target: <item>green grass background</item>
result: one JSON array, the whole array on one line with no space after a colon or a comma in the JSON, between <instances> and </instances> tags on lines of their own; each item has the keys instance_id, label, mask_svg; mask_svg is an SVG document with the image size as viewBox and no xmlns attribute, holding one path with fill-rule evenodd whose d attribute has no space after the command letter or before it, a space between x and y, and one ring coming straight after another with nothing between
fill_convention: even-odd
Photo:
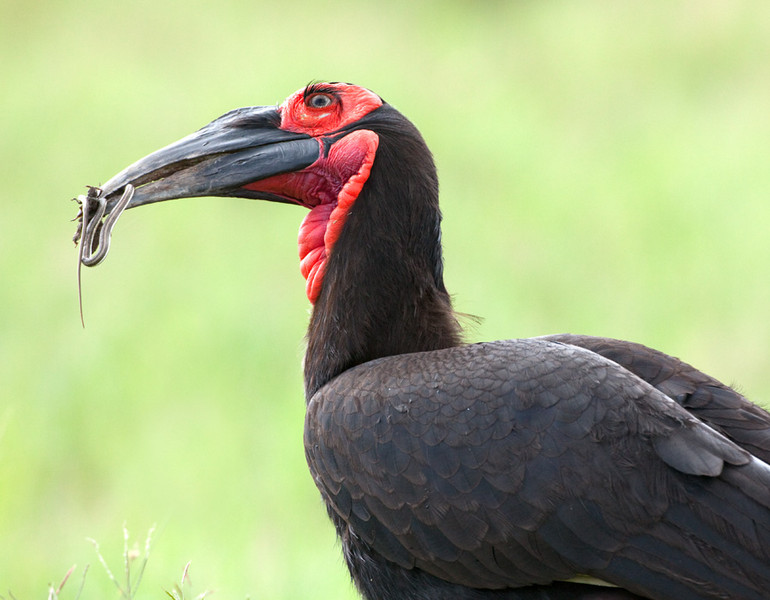
<instances>
[{"instance_id":1,"label":"green grass background","mask_svg":"<svg viewBox=\"0 0 770 600\"><path fill-rule=\"evenodd\" d=\"M459 310L483 317L468 339L498 339L569 331L633 339L679 356L765 403L770 399L770 8L766 0L483 2L329 2L0 0L0 595L25 600L47 597L47 582L60 579L72 564L92 564L82 598L116 596L85 537L97 538L114 570L121 571L122 523L141 541L152 523L159 524L139 598L163 598L189 560L194 591L214 590L218 599L354 598L329 524L303 460L301 360L308 307L296 256L296 232L302 209L233 199L193 199L128 212L118 224L108 262L83 274L86 329L79 327L72 197L105 180L128 164L238 106L276 103L312 79L353 81L376 91L417 123L435 154L441 176L447 282ZM74 597L76 586L69 583L61 597Z\"/></svg>"}]
</instances>

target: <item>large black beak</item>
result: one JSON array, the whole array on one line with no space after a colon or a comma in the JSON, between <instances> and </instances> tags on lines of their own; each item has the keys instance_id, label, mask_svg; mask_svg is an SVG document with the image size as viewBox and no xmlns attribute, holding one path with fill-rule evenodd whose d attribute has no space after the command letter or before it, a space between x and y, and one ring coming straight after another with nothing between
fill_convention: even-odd
<instances>
[{"instance_id":1,"label":"large black beak","mask_svg":"<svg viewBox=\"0 0 770 600\"><path fill-rule=\"evenodd\" d=\"M234 110L213 121L198 131L141 159L113 177L102 188L101 197L106 200L106 214L113 209L126 185L131 184L135 189L127 208L178 198L205 196L235 196L281 200L279 198L243 189L242 186L279 174L300 170L314 163L320 156L319 142L308 135L279 129L280 117L276 106L268 107L249 107Z\"/></svg>"}]
</instances>

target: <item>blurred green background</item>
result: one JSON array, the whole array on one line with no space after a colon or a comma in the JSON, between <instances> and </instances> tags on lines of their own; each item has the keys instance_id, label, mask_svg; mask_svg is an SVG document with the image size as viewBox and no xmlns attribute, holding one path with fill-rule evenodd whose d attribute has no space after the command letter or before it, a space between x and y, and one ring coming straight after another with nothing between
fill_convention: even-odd
<instances>
[{"instance_id":1,"label":"blurred green background","mask_svg":"<svg viewBox=\"0 0 770 600\"><path fill-rule=\"evenodd\" d=\"M221 0L214 2L0 1L0 595L25 600L47 597L47 587L76 562L80 567L61 597L73 598L83 565L91 563L83 600L117 595L85 537L96 538L114 571L121 572L122 524L141 542L152 523L158 526L139 598L163 598L191 560L192 591L214 590L217 598L354 598L334 536L304 462L301 363L308 307L296 256L296 233L302 209L232 199L174 201L124 215L105 266L84 272L85 331L78 318L72 196L236 106L275 103L313 79L352 81L375 90L417 123L435 154L442 182L446 278L459 310L485 319L468 330L470 341L569 332L629 338L679 356L766 404L770 391L770 2L757 1L543 2L276 2Z\"/></svg>"}]
</instances>

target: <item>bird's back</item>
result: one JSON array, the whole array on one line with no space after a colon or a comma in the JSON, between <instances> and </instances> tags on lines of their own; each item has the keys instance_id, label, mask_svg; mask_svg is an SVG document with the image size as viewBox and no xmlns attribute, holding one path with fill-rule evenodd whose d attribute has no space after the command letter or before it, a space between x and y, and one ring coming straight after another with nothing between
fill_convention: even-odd
<instances>
[{"instance_id":1,"label":"bird's back","mask_svg":"<svg viewBox=\"0 0 770 600\"><path fill-rule=\"evenodd\" d=\"M313 476L339 520L379 556L405 570L416 570L468 588L504 589L592 575L643 595L658 598L764 598L770 583L770 468L625 367L585 348L555 338L495 342L383 358L342 373L310 399L306 424L306 451ZM697 387L693 373L679 376ZM664 379L674 390L675 377Z\"/></svg>"}]
</instances>

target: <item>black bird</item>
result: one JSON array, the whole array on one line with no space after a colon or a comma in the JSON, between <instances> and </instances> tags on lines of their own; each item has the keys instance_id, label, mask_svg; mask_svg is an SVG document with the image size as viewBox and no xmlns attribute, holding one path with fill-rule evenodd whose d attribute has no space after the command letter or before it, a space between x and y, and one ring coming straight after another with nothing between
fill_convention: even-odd
<instances>
[{"instance_id":1,"label":"black bird","mask_svg":"<svg viewBox=\"0 0 770 600\"><path fill-rule=\"evenodd\" d=\"M305 365L307 462L338 533L353 582L367 600L642 599L688 600L709 598L757 600L770 598L770 415L729 387L671 356L631 342L571 334L465 345L443 279L437 178L432 156L414 125L373 92L346 83L308 85L278 106L243 108L227 113L195 133L138 161L106 183L100 197L109 213L124 190L136 189L127 207L191 196L233 196L291 203L310 209L299 230L301 266L312 307ZM89 252L99 243L86 236Z\"/></svg>"}]
</instances>

